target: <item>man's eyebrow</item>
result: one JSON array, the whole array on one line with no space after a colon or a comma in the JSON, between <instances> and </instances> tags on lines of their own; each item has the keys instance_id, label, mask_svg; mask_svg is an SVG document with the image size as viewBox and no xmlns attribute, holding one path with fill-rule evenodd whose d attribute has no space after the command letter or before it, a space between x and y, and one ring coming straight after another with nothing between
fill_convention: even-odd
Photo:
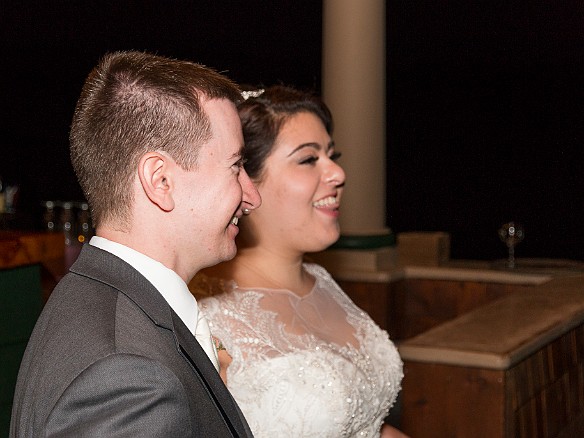
<instances>
[{"instance_id":1,"label":"man's eyebrow","mask_svg":"<svg viewBox=\"0 0 584 438\"><path fill-rule=\"evenodd\" d=\"M228 159L230 161L237 158L241 158L243 155L243 148L240 149L232 154Z\"/></svg>"}]
</instances>

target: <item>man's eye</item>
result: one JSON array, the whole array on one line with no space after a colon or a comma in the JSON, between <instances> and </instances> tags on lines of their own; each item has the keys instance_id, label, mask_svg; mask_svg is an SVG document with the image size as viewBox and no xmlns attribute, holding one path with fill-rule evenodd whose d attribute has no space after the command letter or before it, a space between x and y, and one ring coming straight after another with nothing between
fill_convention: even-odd
<instances>
[{"instance_id":1,"label":"man's eye","mask_svg":"<svg viewBox=\"0 0 584 438\"><path fill-rule=\"evenodd\" d=\"M237 172L238 172L243 168L245 163L247 160L243 158L234 163L232 167L234 167Z\"/></svg>"}]
</instances>

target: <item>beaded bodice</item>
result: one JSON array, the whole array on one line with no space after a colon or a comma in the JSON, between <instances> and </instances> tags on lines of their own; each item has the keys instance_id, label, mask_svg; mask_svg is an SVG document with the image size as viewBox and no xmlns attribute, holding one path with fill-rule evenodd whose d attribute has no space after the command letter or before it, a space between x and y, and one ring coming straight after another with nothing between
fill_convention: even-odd
<instances>
[{"instance_id":1,"label":"beaded bodice","mask_svg":"<svg viewBox=\"0 0 584 438\"><path fill-rule=\"evenodd\" d=\"M243 412L256 437L290 436L301 437L350 437L355 436L378 437L381 424L395 400L403 377L402 366L397 350L386 333L373 322L370 317L355 305L321 266L305 263L304 268L317 279L309 295L300 297L290 291L258 288L252 289L240 288L234 283L199 275L191 284L191 288L199 300L200 307L208 318L213 335L223 343L233 360L227 371L227 385Z\"/></svg>"}]
</instances>

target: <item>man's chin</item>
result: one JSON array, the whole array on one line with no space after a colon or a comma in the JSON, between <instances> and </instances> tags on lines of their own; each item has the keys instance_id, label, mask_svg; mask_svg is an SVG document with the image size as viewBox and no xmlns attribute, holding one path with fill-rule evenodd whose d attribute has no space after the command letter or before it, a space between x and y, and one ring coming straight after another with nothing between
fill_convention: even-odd
<instances>
[{"instance_id":1,"label":"man's chin","mask_svg":"<svg viewBox=\"0 0 584 438\"><path fill-rule=\"evenodd\" d=\"M217 263L217 264L223 262L231 260L236 256L237 252L237 247L234 241L231 241L229 247L225 248L223 252L222 250L221 256Z\"/></svg>"},{"instance_id":2,"label":"man's chin","mask_svg":"<svg viewBox=\"0 0 584 438\"><path fill-rule=\"evenodd\" d=\"M209 259L205 266L200 269L208 268L233 259L237 253L237 248L234 242L231 242L231 247L224 247L214 253L214 259Z\"/></svg>"},{"instance_id":3,"label":"man's chin","mask_svg":"<svg viewBox=\"0 0 584 438\"><path fill-rule=\"evenodd\" d=\"M232 260L236 255L237 253L236 249L232 254L226 257L226 258L222 260L224 262Z\"/></svg>"}]
</instances>

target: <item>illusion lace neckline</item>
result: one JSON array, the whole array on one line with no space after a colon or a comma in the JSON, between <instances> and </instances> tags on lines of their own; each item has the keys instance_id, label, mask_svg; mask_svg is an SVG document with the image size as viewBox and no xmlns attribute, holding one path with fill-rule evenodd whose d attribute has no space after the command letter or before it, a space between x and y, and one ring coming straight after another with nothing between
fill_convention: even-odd
<instances>
[{"instance_id":1,"label":"illusion lace neckline","mask_svg":"<svg viewBox=\"0 0 584 438\"><path fill-rule=\"evenodd\" d=\"M291 290L287 288L258 287L242 287L237 284L237 282L233 281L234 292L238 290L243 292L258 291L263 291L273 293L279 293L287 295L299 300L304 300L310 298L314 293L316 289L317 285L316 279L315 282L311 289L304 295L300 295Z\"/></svg>"}]
</instances>

